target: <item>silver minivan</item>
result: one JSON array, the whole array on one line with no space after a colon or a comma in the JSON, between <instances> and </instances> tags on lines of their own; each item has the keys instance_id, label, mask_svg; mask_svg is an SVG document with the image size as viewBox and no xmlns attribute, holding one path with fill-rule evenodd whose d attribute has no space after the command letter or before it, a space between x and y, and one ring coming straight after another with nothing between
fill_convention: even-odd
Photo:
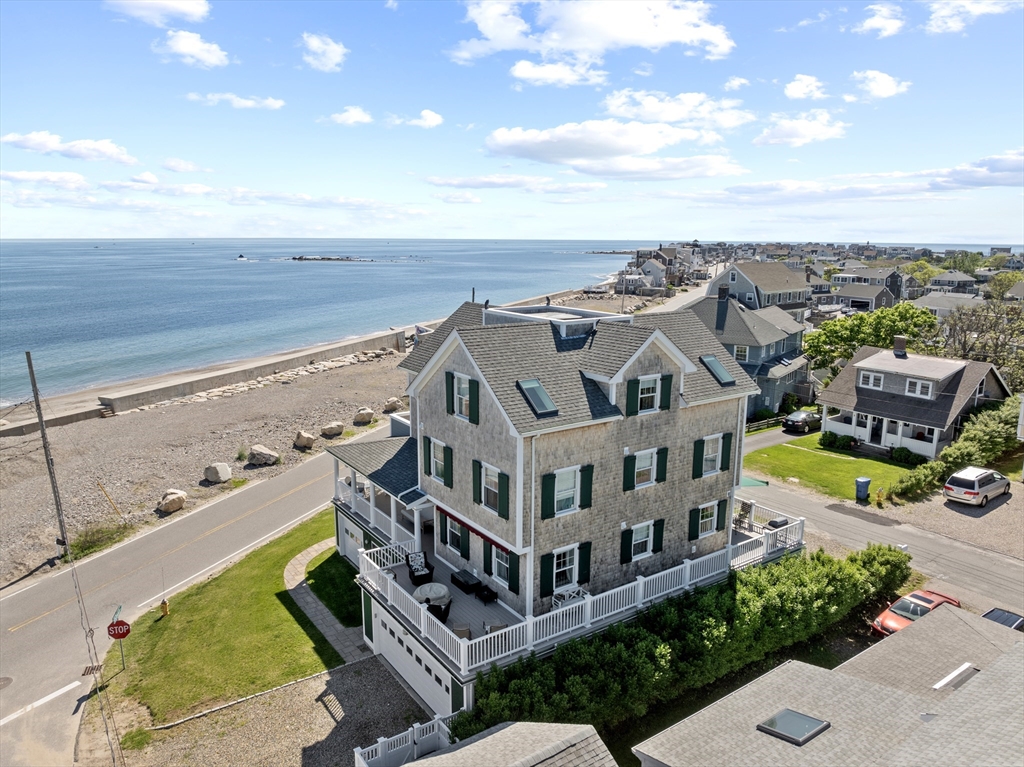
<instances>
[{"instance_id":1,"label":"silver minivan","mask_svg":"<svg viewBox=\"0 0 1024 767\"><path fill-rule=\"evenodd\" d=\"M943 494L948 499L964 503L985 507L991 498L1010 491L1010 480L996 471L974 467L968 467L953 474L946 482L943 489Z\"/></svg>"}]
</instances>

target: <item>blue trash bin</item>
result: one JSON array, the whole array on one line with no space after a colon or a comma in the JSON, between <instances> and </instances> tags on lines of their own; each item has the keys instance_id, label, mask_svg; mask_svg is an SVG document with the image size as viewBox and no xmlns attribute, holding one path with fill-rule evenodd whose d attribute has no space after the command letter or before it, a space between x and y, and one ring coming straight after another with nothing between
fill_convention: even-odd
<instances>
[{"instance_id":1,"label":"blue trash bin","mask_svg":"<svg viewBox=\"0 0 1024 767\"><path fill-rule=\"evenodd\" d=\"M869 499L869 489L871 478L865 477L859 477L855 479L856 485L856 499L859 501L865 501Z\"/></svg>"}]
</instances>

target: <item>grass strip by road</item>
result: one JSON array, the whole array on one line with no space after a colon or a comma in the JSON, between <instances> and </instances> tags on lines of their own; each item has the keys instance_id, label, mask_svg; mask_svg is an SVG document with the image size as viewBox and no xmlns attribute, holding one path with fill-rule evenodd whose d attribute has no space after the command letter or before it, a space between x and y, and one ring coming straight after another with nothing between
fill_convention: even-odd
<instances>
[{"instance_id":1,"label":"grass strip by road","mask_svg":"<svg viewBox=\"0 0 1024 767\"><path fill-rule=\"evenodd\" d=\"M356 627L361 625L362 618L360 598L360 590L355 581L358 574L355 568L332 547L309 562L306 571L306 581L311 590L339 621L345 627Z\"/></svg>"},{"instance_id":2,"label":"grass strip by road","mask_svg":"<svg viewBox=\"0 0 1024 767\"><path fill-rule=\"evenodd\" d=\"M886 489L900 475L907 470L906 466L888 460L845 451L821 448L818 444L819 434L812 434L784 444L754 451L743 458L745 468L760 472L784 480L795 478L799 480L799 484L833 497L855 501L856 491L855 479L859 477L869 477L873 480L870 487L873 494L879 489Z\"/></svg>"},{"instance_id":3,"label":"grass strip by road","mask_svg":"<svg viewBox=\"0 0 1024 767\"><path fill-rule=\"evenodd\" d=\"M120 672L120 654L115 644L108 653L104 673L112 696L131 698L148 709L155 724L166 723L221 703L244 697L343 664L343 660L300 609L285 589L283 571L290 560L308 547L334 535L333 513L328 509L259 548L217 576L189 588L170 599L170 615L161 618L159 609L151 610L135 621L130 635L124 642L127 670Z\"/></svg>"}]
</instances>

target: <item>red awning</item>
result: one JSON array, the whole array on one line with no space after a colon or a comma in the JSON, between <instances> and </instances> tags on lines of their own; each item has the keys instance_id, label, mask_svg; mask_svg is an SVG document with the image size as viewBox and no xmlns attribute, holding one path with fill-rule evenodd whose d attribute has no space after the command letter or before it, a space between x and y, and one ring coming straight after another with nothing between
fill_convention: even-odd
<instances>
[{"instance_id":1,"label":"red awning","mask_svg":"<svg viewBox=\"0 0 1024 767\"><path fill-rule=\"evenodd\" d=\"M435 504L437 511L447 518L452 519L478 537L488 542L495 548L506 553L510 553L509 548L498 542L489 535L481 531L457 517L454 514Z\"/></svg>"}]
</instances>

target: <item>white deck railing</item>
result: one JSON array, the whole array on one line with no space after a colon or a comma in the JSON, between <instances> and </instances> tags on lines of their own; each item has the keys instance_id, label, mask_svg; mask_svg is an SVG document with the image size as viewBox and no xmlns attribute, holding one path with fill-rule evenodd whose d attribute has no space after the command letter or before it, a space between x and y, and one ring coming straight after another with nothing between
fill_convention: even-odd
<instances>
[{"instance_id":1,"label":"white deck railing","mask_svg":"<svg viewBox=\"0 0 1024 767\"><path fill-rule=\"evenodd\" d=\"M452 741L449 726L450 722L459 712L450 715L438 716L423 725L415 724L407 730L389 738L382 737L372 746L354 749L356 767L397 767L425 756L448 748Z\"/></svg>"}]
</instances>

